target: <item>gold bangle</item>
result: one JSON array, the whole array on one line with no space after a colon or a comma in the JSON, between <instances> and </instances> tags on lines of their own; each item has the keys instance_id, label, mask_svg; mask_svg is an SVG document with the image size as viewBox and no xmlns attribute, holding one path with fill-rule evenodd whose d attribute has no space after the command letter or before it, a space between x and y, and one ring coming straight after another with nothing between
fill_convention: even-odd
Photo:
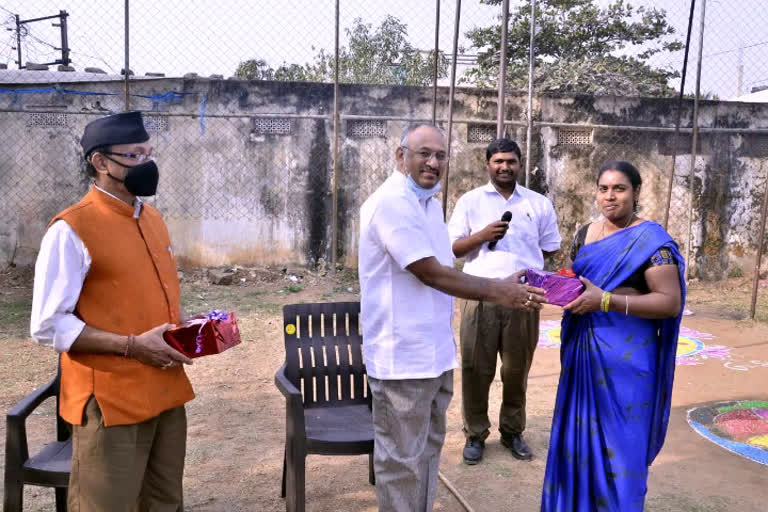
<instances>
[{"instance_id":1,"label":"gold bangle","mask_svg":"<svg viewBox=\"0 0 768 512\"><path fill-rule=\"evenodd\" d=\"M601 311L606 312L610 311L609 310L610 304L610 300L612 293L610 292L604 291L602 296L601 305Z\"/></svg>"},{"instance_id":2,"label":"gold bangle","mask_svg":"<svg viewBox=\"0 0 768 512\"><path fill-rule=\"evenodd\" d=\"M625 316L628 316L629 308L628 299L628 295L625 295L626 308L625 309Z\"/></svg>"}]
</instances>

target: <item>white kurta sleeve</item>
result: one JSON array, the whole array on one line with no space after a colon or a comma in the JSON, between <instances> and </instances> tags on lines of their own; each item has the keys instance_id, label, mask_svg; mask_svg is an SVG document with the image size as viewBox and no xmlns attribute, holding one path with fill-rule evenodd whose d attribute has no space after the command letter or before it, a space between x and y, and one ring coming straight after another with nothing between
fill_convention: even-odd
<instances>
[{"instance_id":1,"label":"white kurta sleeve","mask_svg":"<svg viewBox=\"0 0 768 512\"><path fill-rule=\"evenodd\" d=\"M54 223L44 235L36 262L30 328L31 335L39 344L54 347L57 352L67 352L86 325L74 313L85 278L90 268L91 260L88 250L82 241L65 221L60 220Z\"/></svg>"}]
</instances>

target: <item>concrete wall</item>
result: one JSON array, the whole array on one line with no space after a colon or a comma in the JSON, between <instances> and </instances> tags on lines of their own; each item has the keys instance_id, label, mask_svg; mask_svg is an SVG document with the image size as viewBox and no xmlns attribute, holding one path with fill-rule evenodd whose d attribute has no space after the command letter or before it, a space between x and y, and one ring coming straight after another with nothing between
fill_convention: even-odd
<instances>
[{"instance_id":1,"label":"concrete wall","mask_svg":"<svg viewBox=\"0 0 768 512\"><path fill-rule=\"evenodd\" d=\"M333 89L332 85L195 79L157 79L131 83L131 108L146 111L161 170L160 189L152 202L165 214L179 261L186 264L217 265L244 263L280 263L321 264L330 260L333 179L332 124ZM0 94L0 132L4 140L0 153L0 216L0 262L32 263L48 221L57 211L77 200L88 187L78 140L86 123L108 111L123 110L122 83L89 82L76 84L4 85L5 89L56 91L27 94ZM768 128L768 105L705 102L700 109L702 126L739 128L741 133L703 134L695 176L694 256L702 277L720 277L734 261L751 256L756 249L759 208L768 167L768 136L749 133L749 128ZM588 145L564 144L558 127L542 127L534 133L532 187L548 195L555 203L566 250L575 228L597 216L594 200L594 174L606 159L625 159L634 162L643 174L642 215L657 220L663 219L672 142L672 134L594 128ZM390 120L367 129L384 131L373 136L359 136L353 120L343 119L340 139L339 186L339 261L355 265L358 206L394 169L394 151L406 122ZM651 99L570 97L541 97L534 104L537 121L658 127L674 125L675 101ZM431 116L431 90L409 87L341 86L341 114L423 118ZM459 194L484 183L484 143L468 142L468 124L455 123L449 187L449 214ZM678 153L670 232L682 242L686 236L690 143L683 142ZM496 92L461 88L455 98L455 119L495 119ZM525 96L514 94L508 97L507 119L524 121ZM445 117L448 92L440 89L438 117ZM257 114L300 116L272 122ZM525 129L512 127L510 134L524 143ZM682 117L690 120L690 103Z\"/></svg>"}]
</instances>

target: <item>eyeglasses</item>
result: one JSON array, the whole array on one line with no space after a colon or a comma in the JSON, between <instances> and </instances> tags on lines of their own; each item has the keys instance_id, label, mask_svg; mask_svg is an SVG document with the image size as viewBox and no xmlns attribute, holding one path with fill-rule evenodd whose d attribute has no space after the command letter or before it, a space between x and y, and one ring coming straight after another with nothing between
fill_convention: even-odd
<instances>
[{"instance_id":1,"label":"eyeglasses","mask_svg":"<svg viewBox=\"0 0 768 512\"><path fill-rule=\"evenodd\" d=\"M105 151L101 151L101 153L109 155L118 156L133 160L139 163L149 160L153 160L157 157L156 153L149 154L139 153L125 153Z\"/></svg>"},{"instance_id":2,"label":"eyeglasses","mask_svg":"<svg viewBox=\"0 0 768 512\"><path fill-rule=\"evenodd\" d=\"M419 158L425 161L430 160L433 155L438 162L444 162L447 158L447 153L443 151L434 152L426 150L420 150L416 151L406 146L400 146L404 149L416 154Z\"/></svg>"}]
</instances>

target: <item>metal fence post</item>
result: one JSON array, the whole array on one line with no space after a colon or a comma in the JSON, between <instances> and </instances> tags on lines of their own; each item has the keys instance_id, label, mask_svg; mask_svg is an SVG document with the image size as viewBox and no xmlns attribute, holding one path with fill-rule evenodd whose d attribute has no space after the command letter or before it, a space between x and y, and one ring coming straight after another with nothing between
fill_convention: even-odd
<instances>
[{"instance_id":1,"label":"metal fence post","mask_svg":"<svg viewBox=\"0 0 768 512\"><path fill-rule=\"evenodd\" d=\"M501 45L499 60L498 98L497 105L497 138L502 138L504 135L505 101L505 89L507 65L508 20L509 16L509 0L503 0L502 5Z\"/></svg>"},{"instance_id":2,"label":"metal fence post","mask_svg":"<svg viewBox=\"0 0 768 512\"><path fill-rule=\"evenodd\" d=\"M755 274L753 284L750 312L750 318L754 320L756 312L756 306L758 289L760 278L760 270L763 248L765 241L766 217L768 214L768 174L767 172L766 177L760 221L760 228L758 239L758 248L755 261ZM761 164L761 171L763 166Z\"/></svg>"},{"instance_id":3,"label":"metal fence post","mask_svg":"<svg viewBox=\"0 0 768 512\"><path fill-rule=\"evenodd\" d=\"M446 163L442 202L444 221L447 215L447 204L449 184L448 180L449 174L452 138L453 116L453 106L455 89L458 46L458 41L460 26L461 0L456 0L456 7L453 46L451 77L448 112L447 145L448 158Z\"/></svg>"},{"instance_id":4,"label":"metal fence post","mask_svg":"<svg viewBox=\"0 0 768 512\"><path fill-rule=\"evenodd\" d=\"M432 124L436 126L437 98L438 79L439 61L439 40L440 18L440 0L436 0L435 7L436 14L435 29L434 61L433 74L433 89L432 112Z\"/></svg>"},{"instance_id":5,"label":"metal fence post","mask_svg":"<svg viewBox=\"0 0 768 512\"><path fill-rule=\"evenodd\" d=\"M700 94L701 76L705 23L706 0L702 0L699 41L696 84L692 128L692 144L689 187L689 212L686 249L685 279L687 283L690 277L692 236L694 183L695 179L695 168L697 152L698 132L698 118Z\"/></svg>"},{"instance_id":6,"label":"metal fence post","mask_svg":"<svg viewBox=\"0 0 768 512\"><path fill-rule=\"evenodd\" d=\"M525 187L530 188L531 153L532 133L534 125L533 120L533 101L534 79L535 38L535 34L536 0L531 0L530 29L529 56L528 104L528 124L526 138Z\"/></svg>"},{"instance_id":7,"label":"metal fence post","mask_svg":"<svg viewBox=\"0 0 768 512\"><path fill-rule=\"evenodd\" d=\"M663 224L664 229L668 230L669 213L671 205L677 154L677 142L679 139L683 100L687 70L687 66L695 7L695 0L691 0L691 3L684 55L680 89L678 100L675 128L675 133L673 137L672 152L672 163L668 183L668 188L667 201Z\"/></svg>"},{"instance_id":8,"label":"metal fence post","mask_svg":"<svg viewBox=\"0 0 768 512\"><path fill-rule=\"evenodd\" d=\"M130 101L129 68L129 0L124 0L124 37L125 35L124 47L124 111L130 111Z\"/></svg>"},{"instance_id":9,"label":"metal fence post","mask_svg":"<svg viewBox=\"0 0 768 512\"><path fill-rule=\"evenodd\" d=\"M335 55L333 111L333 178L332 201L332 228L331 259L332 269L335 271L337 263L338 254L338 186L339 132L339 35L340 13L340 0L335 0Z\"/></svg>"}]
</instances>

